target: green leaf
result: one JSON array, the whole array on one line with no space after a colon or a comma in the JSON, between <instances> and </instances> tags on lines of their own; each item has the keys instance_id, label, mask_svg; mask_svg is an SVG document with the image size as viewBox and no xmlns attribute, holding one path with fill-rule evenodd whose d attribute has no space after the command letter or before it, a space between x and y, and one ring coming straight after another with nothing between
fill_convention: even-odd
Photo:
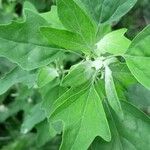
<instances>
[{"instance_id":1,"label":"green leaf","mask_svg":"<svg viewBox=\"0 0 150 150\"><path fill-rule=\"evenodd\" d=\"M123 16L134 6L137 1L138 0L125 0L127 1L121 0L80 0L85 6L86 7L88 12L90 12L91 15L97 23L111 23L118 20L119 19Z\"/></svg>"},{"instance_id":2,"label":"green leaf","mask_svg":"<svg viewBox=\"0 0 150 150\"><path fill-rule=\"evenodd\" d=\"M36 104L34 107L33 106L29 113L25 116L25 118L21 127L21 132L25 134L31 130L36 125L41 122L46 118L46 115L43 109L42 108L41 103Z\"/></svg>"},{"instance_id":3,"label":"green leaf","mask_svg":"<svg viewBox=\"0 0 150 150\"><path fill-rule=\"evenodd\" d=\"M107 121L103 107L102 102L95 89L93 86L84 86L86 85L71 89L64 94L54 103L53 108L54 112L53 110L50 120L52 122L56 122L62 119L64 128L63 134L63 138L61 146L60 150L61 149L69 150L71 149L75 150L79 148L83 150L87 150L87 149L96 136L101 136L104 140L109 141L110 141L111 137L108 124Z\"/></svg>"},{"instance_id":4,"label":"green leaf","mask_svg":"<svg viewBox=\"0 0 150 150\"><path fill-rule=\"evenodd\" d=\"M77 33L82 37L82 41L84 41L89 49L93 49L93 45L95 41L96 33L96 26L90 18L78 4L73 0L57 0L58 14L59 17L62 23L66 28L67 29L73 32Z\"/></svg>"},{"instance_id":5,"label":"green leaf","mask_svg":"<svg viewBox=\"0 0 150 150\"><path fill-rule=\"evenodd\" d=\"M97 43L97 48L95 52L99 57L102 54L107 53L120 55L118 54L124 54L128 48L131 42L131 41L124 36L125 32L126 34L127 29L121 29L114 31L107 34Z\"/></svg>"},{"instance_id":6,"label":"green leaf","mask_svg":"<svg viewBox=\"0 0 150 150\"><path fill-rule=\"evenodd\" d=\"M38 14L47 21L51 27L57 28L60 29L64 29L64 28L60 20L59 19L57 11L57 7L53 5L51 6L51 10L47 12L41 13ZM38 13L37 9L35 7L31 2L27 1L25 1L23 6L25 10L26 9L29 9L30 10Z\"/></svg>"},{"instance_id":7,"label":"green leaf","mask_svg":"<svg viewBox=\"0 0 150 150\"><path fill-rule=\"evenodd\" d=\"M51 10L49 12L41 13L40 15L49 23L52 28L64 29L64 27L59 19L57 11L57 6L51 6Z\"/></svg>"},{"instance_id":8,"label":"green leaf","mask_svg":"<svg viewBox=\"0 0 150 150\"><path fill-rule=\"evenodd\" d=\"M96 82L95 87L95 88L98 94L102 101L104 101L106 99L106 95L105 92L106 94L105 89L105 81L102 79L100 79Z\"/></svg>"},{"instance_id":9,"label":"green leaf","mask_svg":"<svg viewBox=\"0 0 150 150\"><path fill-rule=\"evenodd\" d=\"M116 113L117 114L122 118L123 118L123 114L122 109L119 98L118 97L115 87L113 79L111 69L110 71L109 67L106 66L105 69L105 86L106 94L108 101L110 105Z\"/></svg>"},{"instance_id":10,"label":"green leaf","mask_svg":"<svg viewBox=\"0 0 150 150\"><path fill-rule=\"evenodd\" d=\"M39 88L40 86L40 88L44 86L56 78L59 77L58 71L54 68L52 67L47 66L42 68L39 70L38 77L38 79L37 84Z\"/></svg>"},{"instance_id":11,"label":"green leaf","mask_svg":"<svg viewBox=\"0 0 150 150\"><path fill-rule=\"evenodd\" d=\"M63 48L68 50L72 50L75 51L80 52L82 51L86 53L86 51L90 51L90 48L89 47L85 42L81 36L77 33L72 32L65 30L61 30L49 27L43 27L40 29L44 36L48 39L49 43Z\"/></svg>"},{"instance_id":12,"label":"green leaf","mask_svg":"<svg viewBox=\"0 0 150 150\"><path fill-rule=\"evenodd\" d=\"M85 61L87 62L82 62L71 67L68 74L65 76L62 82L62 85L65 86L73 87L78 86L82 84L87 82L88 81L92 81L93 78L95 73L96 73L96 69L94 69L94 65L92 61Z\"/></svg>"},{"instance_id":13,"label":"green leaf","mask_svg":"<svg viewBox=\"0 0 150 150\"><path fill-rule=\"evenodd\" d=\"M25 10L25 18L23 22L18 22L14 21L10 24L4 25L0 25L0 56L3 56L16 63L23 68L27 70L31 70L48 64L54 60L58 55L58 49L54 48L51 47L48 43L44 36L40 33L39 29L41 26L45 26L49 24L41 17L37 13L27 10Z\"/></svg>"},{"instance_id":14,"label":"green leaf","mask_svg":"<svg viewBox=\"0 0 150 150\"><path fill-rule=\"evenodd\" d=\"M150 68L150 53L149 49L150 33L150 26L147 26L142 32L138 34L132 42L127 52L124 56L126 60L126 62L131 72L139 82L147 88L150 89Z\"/></svg>"},{"instance_id":15,"label":"green leaf","mask_svg":"<svg viewBox=\"0 0 150 150\"><path fill-rule=\"evenodd\" d=\"M109 123L111 128L112 134L112 141L110 143L100 140L95 141L91 147L91 150L95 150L99 149L106 150L121 150L125 149L132 150L145 150L150 149L150 145L148 144L150 140L150 119L143 113L133 106L126 102L121 102L124 114L124 120L119 119L112 111L108 112L109 114Z\"/></svg>"},{"instance_id":16,"label":"green leaf","mask_svg":"<svg viewBox=\"0 0 150 150\"><path fill-rule=\"evenodd\" d=\"M150 89L150 83L149 78L150 80L150 72L149 67L150 69L150 63L149 65L150 58L148 57L139 57L125 56L126 61L129 68L131 72L140 83L147 88Z\"/></svg>"},{"instance_id":17,"label":"green leaf","mask_svg":"<svg viewBox=\"0 0 150 150\"><path fill-rule=\"evenodd\" d=\"M4 93L12 86L18 83L22 83L26 85L30 88L34 85L36 80L37 74L35 71L32 71L28 72L24 70L19 67L17 67L15 68L8 73L2 78L0 80L0 95Z\"/></svg>"}]
</instances>

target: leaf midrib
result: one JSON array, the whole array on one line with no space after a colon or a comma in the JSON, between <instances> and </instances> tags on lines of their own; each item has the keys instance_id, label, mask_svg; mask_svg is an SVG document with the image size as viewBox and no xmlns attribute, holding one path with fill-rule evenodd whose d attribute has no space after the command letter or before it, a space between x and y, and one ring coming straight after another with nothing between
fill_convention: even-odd
<instances>
[{"instance_id":1,"label":"leaf midrib","mask_svg":"<svg viewBox=\"0 0 150 150\"><path fill-rule=\"evenodd\" d=\"M85 105L81 114L82 114L81 117L81 119L79 121L80 125L77 132L76 136L73 143L72 142L72 146L71 150L72 150L73 147L79 135L80 134L78 134L81 128L84 118L86 110L87 105L89 100L89 95L91 94L92 86L90 88L86 99L87 99L85 103Z\"/></svg>"}]
</instances>

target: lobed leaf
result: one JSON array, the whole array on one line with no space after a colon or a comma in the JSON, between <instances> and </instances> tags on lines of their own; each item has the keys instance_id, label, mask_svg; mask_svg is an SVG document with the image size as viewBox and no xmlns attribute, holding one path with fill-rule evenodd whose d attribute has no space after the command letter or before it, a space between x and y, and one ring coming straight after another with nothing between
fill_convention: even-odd
<instances>
[{"instance_id":1,"label":"lobed leaf","mask_svg":"<svg viewBox=\"0 0 150 150\"><path fill-rule=\"evenodd\" d=\"M123 54L126 52L131 42L131 41L124 36L124 34L125 34L127 30L125 29L118 29L120 30L113 31L105 35L97 44L97 50L96 48L95 53L99 56L105 53L108 53L116 55Z\"/></svg>"},{"instance_id":2,"label":"lobed leaf","mask_svg":"<svg viewBox=\"0 0 150 150\"><path fill-rule=\"evenodd\" d=\"M29 10L25 10L25 20L22 22L18 22L14 21L10 24L4 25L0 25L0 56L5 57L12 61L16 63L23 68L27 70L32 70L39 67L46 65L53 61L60 53L58 48L54 48L48 44L47 40L45 38L40 32L39 28L42 26L48 25L48 23L37 13L33 12Z\"/></svg>"},{"instance_id":3,"label":"lobed leaf","mask_svg":"<svg viewBox=\"0 0 150 150\"><path fill-rule=\"evenodd\" d=\"M51 10L48 12L40 13L41 16L49 23L52 28L63 29L65 29L60 20L58 16L57 7L58 6L51 6Z\"/></svg>"},{"instance_id":4,"label":"lobed leaf","mask_svg":"<svg viewBox=\"0 0 150 150\"><path fill-rule=\"evenodd\" d=\"M83 88L79 87L73 90L74 89L72 89L68 91L57 100L53 107L53 111L51 115L50 120L52 122L56 122L60 120L62 120L64 128L62 144L60 149L70 150L71 149L78 149L80 146L80 149L85 150L87 149L96 136L100 136L107 141L110 141L111 137L110 133L109 128L105 114L101 100L94 87L92 86L90 87L85 87Z\"/></svg>"}]
</instances>

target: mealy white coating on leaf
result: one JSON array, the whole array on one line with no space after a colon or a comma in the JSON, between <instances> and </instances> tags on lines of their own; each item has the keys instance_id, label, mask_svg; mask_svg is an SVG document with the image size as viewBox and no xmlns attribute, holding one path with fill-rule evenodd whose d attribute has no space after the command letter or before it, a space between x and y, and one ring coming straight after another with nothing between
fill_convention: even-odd
<instances>
[{"instance_id":1,"label":"mealy white coating on leaf","mask_svg":"<svg viewBox=\"0 0 150 150\"><path fill-rule=\"evenodd\" d=\"M96 60L92 62L92 66L97 70L100 70L101 69L103 65L103 61L99 59Z\"/></svg>"}]
</instances>

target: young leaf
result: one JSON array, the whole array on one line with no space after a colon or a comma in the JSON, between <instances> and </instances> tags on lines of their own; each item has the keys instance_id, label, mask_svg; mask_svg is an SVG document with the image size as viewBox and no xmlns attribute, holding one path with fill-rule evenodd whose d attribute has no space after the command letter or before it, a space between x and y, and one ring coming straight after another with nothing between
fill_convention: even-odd
<instances>
[{"instance_id":1,"label":"young leaf","mask_svg":"<svg viewBox=\"0 0 150 150\"><path fill-rule=\"evenodd\" d=\"M131 41L124 36L124 34L125 34L127 30L125 29L121 29L114 31L107 34L97 43L97 50L96 48L95 52L99 57L102 54L107 53L120 55L118 54L124 54L128 48L131 42Z\"/></svg>"},{"instance_id":2,"label":"young leaf","mask_svg":"<svg viewBox=\"0 0 150 150\"><path fill-rule=\"evenodd\" d=\"M91 15L95 20L98 23L111 23L118 20L119 19L123 16L134 6L137 1L137 0L106 0L80 0L85 6L86 7L88 12L90 11Z\"/></svg>"},{"instance_id":3,"label":"young leaf","mask_svg":"<svg viewBox=\"0 0 150 150\"><path fill-rule=\"evenodd\" d=\"M73 0L57 0L58 14L60 19L62 23L66 28L67 29L73 32L77 33L81 36L83 40L90 49L92 50L96 35L96 27L94 23L93 23L89 17L79 5Z\"/></svg>"},{"instance_id":4,"label":"young leaf","mask_svg":"<svg viewBox=\"0 0 150 150\"><path fill-rule=\"evenodd\" d=\"M148 26L139 34L138 34L132 42L127 52L124 56L126 60L126 62L131 72L139 82L145 86L146 88L150 89L150 68L150 53L149 49L150 33L150 26Z\"/></svg>"},{"instance_id":5,"label":"young leaf","mask_svg":"<svg viewBox=\"0 0 150 150\"><path fill-rule=\"evenodd\" d=\"M39 71L38 75L38 79L37 84L39 88L43 87L44 86L59 76L58 72L55 68L46 66L46 67L41 68Z\"/></svg>"},{"instance_id":6,"label":"young leaf","mask_svg":"<svg viewBox=\"0 0 150 150\"><path fill-rule=\"evenodd\" d=\"M41 26L45 26L49 24L37 13L27 10L25 10L25 20L22 22L18 22L14 21L10 24L4 25L0 25L0 56L1 56L5 57L21 66L23 68L27 70L31 70L48 64L54 60L59 54L59 53L58 49L50 47L47 41L43 35L41 34L39 29Z\"/></svg>"},{"instance_id":7,"label":"young leaf","mask_svg":"<svg viewBox=\"0 0 150 150\"><path fill-rule=\"evenodd\" d=\"M145 150L150 149L150 145L148 144L150 140L150 128L149 123L150 125L150 120L146 115L130 104L122 101L123 102L121 102L124 114L124 120L119 119L116 115L116 114L111 111L108 110L109 119L109 123L111 128L112 134L112 141L110 142L106 142L101 140L95 141L91 147L91 150L95 150L99 149L106 150L121 150L125 149L132 150Z\"/></svg>"},{"instance_id":8,"label":"young leaf","mask_svg":"<svg viewBox=\"0 0 150 150\"><path fill-rule=\"evenodd\" d=\"M6 92L9 88L15 84L20 83L22 83L28 86L28 87L32 87L35 83L37 75L38 74L34 71L32 71L28 72L18 67L16 67L2 78L0 80L0 95Z\"/></svg>"},{"instance_id":9,"label":"young leaf","mask_svg":"<svg viewBox=\"0 0 150 150\"><path fill-rule=\"evenodd\" d=\"M106 66L105 69L105 89L107 98L110 105L116 113L117 114L122 118L123 118L123 114L121 106L120 101L117 94L114 83L111 70L110 71L109 67Z\"/></svg>"},{"instance_id":10,"label":"young leaf","mask_svg":"<svg viewBox=\"0 0 150 150\"><path fill-rule=\"evenodd\" d=\"M85 61L87 62L80 63L71 67L71 70L70 68L69 72L64 78L62 82L63 87L64 86L68 86L72 87L81 85L82 84L92 80L94 75L96 71L94 68L93 63L92 61Z\"/></svg>"},{"instance_id":11,"label":"young leaf","mask_svg":"<svg viewBox=\"0 0 150 150\"><path fill-rule=\"evenodd\" d=\"M75 150L79 148L83 150L87 150L87 149L96 136L101 136L104 140L109 141L110 141L111 137L108 124L107 121L103 107L102 102L95 89L93 86L84 87L84 88L80 86L81 87L79 87L75 89L71 89L68 91L57 100L53 107L54 110L50 118L51 123L52 122L56 122L62 119L64 128L62 144L60 149L63 149L68 150L73 149Z\"/></svg>"}]
</instances>

